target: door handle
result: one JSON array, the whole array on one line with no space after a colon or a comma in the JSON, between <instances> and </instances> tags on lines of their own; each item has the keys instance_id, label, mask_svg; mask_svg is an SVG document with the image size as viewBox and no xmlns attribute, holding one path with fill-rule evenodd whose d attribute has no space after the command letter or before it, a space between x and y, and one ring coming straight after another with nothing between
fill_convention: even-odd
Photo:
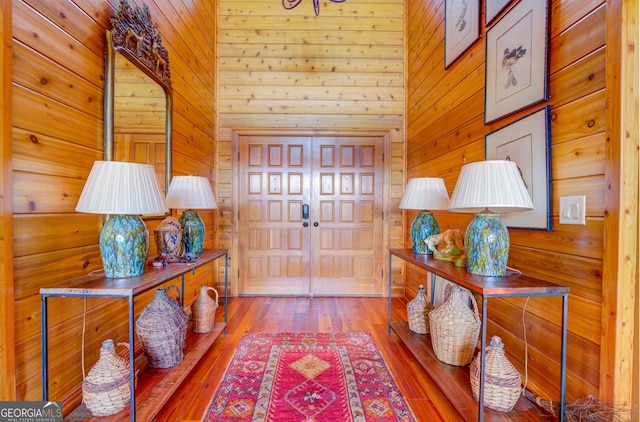
<instances>
[{"instance_id":1,"label":"door handle","mask_svg":"<svg viewBox=\"0 0 640 422\"><path fill-rule=\"evenodd\" d=\"M302 207L302 218L306 220L309 219L309 204L303 204Z\"/></svg>"},{"instance_id":2,"label":"door handle","mask_svg":"<svg viewBox=\"0 0 640 422\"><path fill-rule=\"evenodd\" d=\"M309 226L309 223L305 221L304 223L303 221L303 227L305 227L305 228Z\"/></svg>"},{"instance_id":3,"label":"door handle","mask_svg":"<svg viewBox=\"0 0 640 422\"><path fill-rule=\"evenodd\" d=\"M314 222L313 225L314 227L318 227L319 225L319 223L318 222Z\"/></svg>"}]
</instances>

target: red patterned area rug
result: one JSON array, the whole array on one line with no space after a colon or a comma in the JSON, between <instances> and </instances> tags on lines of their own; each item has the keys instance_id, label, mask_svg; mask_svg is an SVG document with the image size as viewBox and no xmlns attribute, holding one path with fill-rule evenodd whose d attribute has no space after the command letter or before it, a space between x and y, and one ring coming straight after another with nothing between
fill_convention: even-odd
<instances>
[{"instance_id":1,"label":"red patterned area rug","mask_svg":"<svg viewBox=\"0 0 640 422\"><path fill-rule=\"evenodd\" d=\"M329 334L290 333L268 334L244 334L203 420L207 421L322 422L360 422L415 421L413 414L398 389L381 355L369 333L354 332Z\"/></svg>"}]
</instances>

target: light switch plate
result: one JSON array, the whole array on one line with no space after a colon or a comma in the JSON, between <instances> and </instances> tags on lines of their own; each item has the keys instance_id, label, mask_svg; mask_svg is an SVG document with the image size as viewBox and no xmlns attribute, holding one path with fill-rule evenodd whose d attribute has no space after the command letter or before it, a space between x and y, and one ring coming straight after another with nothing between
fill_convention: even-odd
<instances>
[{"instance_id":1,"label":"light switch plate","mask_svg":"<svg viewBox=\"0 0 640 422\"><path fill-rule=\"evenodd\" d=\"M585 219L586 215L586 196L571 196L567 197L560 197L559 222L561 224L566 224L585 225L586 223Z\"/></svg>"}]
</instances>

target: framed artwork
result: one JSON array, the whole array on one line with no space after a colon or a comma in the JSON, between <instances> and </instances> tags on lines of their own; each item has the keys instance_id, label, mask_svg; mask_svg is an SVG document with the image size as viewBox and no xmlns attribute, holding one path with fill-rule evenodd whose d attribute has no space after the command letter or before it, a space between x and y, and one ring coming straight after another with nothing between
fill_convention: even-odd
<instances>
[{"instance_id":1,"label":"framed artwork","mask_svg":"<svg viewBox=\"0 0 640 422\"><path fill-rule=\"evenodd\" d=\"M486 124L542 101L548 99L548 64L547 51L548 37L547 32L548 0L521 0L494 25L487 31L486 48L485 120Z\"/></svg>"},{"instance_id":2,"label":"framed artwork","mask_svg":"<svg viewBox=\"0 0 640 422\"><path fill-rule=\"evenodd\" d=\"M551 187L550 120L550 106L545 107L527 116L489 134L485 136L486 160L508 160L516 162L534 206L534 210L502 214L501 218L508 227L542 229L551 230Z\"/></svg>"},{"instance_id":3,"label":"framed artwork","mask_svg":"<svg viewBox=\"0 0 640 422\"><path fill-rule=\"evenodd\" d=\"M477 40L480 38L480 0L445 0L445 68L447 68L473 44Z\"/></svg>"},{"instance_id":4,"label":"framed artwork","mask_svg":"<svg viewBox=\"0 0 640 422\"><path fill-rule=\"evenodd\" d=\"M485 26L489 25L506 7L512 0L485 0Z\"/></svg>"}]
</instances>

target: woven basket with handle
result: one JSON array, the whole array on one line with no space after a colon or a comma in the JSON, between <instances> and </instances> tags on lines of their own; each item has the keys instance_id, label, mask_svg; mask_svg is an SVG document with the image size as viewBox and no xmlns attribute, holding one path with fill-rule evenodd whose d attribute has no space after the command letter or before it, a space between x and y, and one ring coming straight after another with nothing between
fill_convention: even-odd
<instances>
[{"instance_id":1,"label":"woven basket with handle","mask_svg":"<svg viewBox=\"0 0 640 422\"><path fill-rule=\"evenodd\" d=\"M437 358L448 364L458 366L466 366L471 360L477 343L481 323L475 298L471 292L456 285L449 285L445 294L445 301L429 313L429 317L432 345ZM473 310L467 304L471 300Z\"/></svg>"},{"instance_id":2,"label":"woven basket with handle","mask_svg":"<svg viewBox=\"0 0 640 422\"><path fill-rule=\"evenodd\" d=\"M191 306L193 322L193 331L197 333L204 333L213 331L215 324L215 315L218 304L218 293L215 288L202 285L199 296L195 300ZM208 292L212 290L215 294L215 300L210 297Z\"/></svg>"},{"instance_id":3,"label":"woven basket with handle","mask_svg":"<svg viewBox=\"0 0 640 422\"><path fill-rule=\"evenodd\" d=\"M180 304L180 296L178 287L173 285L163 289L156 289L154 298L142 311L136 323L136 332L142 346L143 350L149 361L149 366L155 368L166 368L174 366L181 362L184 356L183 350L185 345L188 316ZM178 300L172 299L167 292L171 289L175 289L178 295Z\"/></svg>"},{"instance_id":4,"label":"woven basket with handle","mask_svg":"<svg viewBox=\"0 0 640 422\"><path fill-rule=\"evenodd\" d=\"M88 410L95 416L107 416L117 413L129 405L130 401L130 386L129 382L130 366L128 360L116 353L116 346L110 338L102 342L99 359L89 372L82 384L83 400ZM118 343L118 346L124 346L129 350L129 343Z\"/></svg>"},{"instance_id":5,"label":"woven basket with handle","mask_svg":"<svg viewBox=\"0 0 640 422\"><path fill-rule=\"evenodd\" d=\"M484 401L484 406L502 412L507 412L512 410L522 392L521 382L521 378L519 373L505 355L504 348L501 338L497 336L493 336L491 340L490 345L486 347L485 356ZM470 378L473 396L476 401L479 401L480 367L480 353L478 353L470 365Z\"/></svg>"}]
</instances>

